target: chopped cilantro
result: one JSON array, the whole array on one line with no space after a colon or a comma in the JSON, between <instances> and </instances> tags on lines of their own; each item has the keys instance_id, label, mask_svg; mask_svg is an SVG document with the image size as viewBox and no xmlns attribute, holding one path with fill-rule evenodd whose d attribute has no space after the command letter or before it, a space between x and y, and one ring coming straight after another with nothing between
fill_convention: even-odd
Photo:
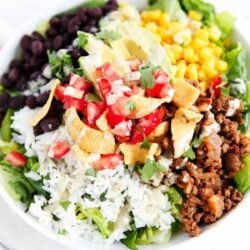
<instances>
[{"instance_id":1,"label":"chopped cilantro","mask_svg":"<svg viewBox=\"0 0 250 250\"><path fill-rule=\"evenodd\" d=\"M87 176L97 177L96 176L97 172L94 168L91 168L87 169L87 170L85 174Z\"/></svg>"},{"instance_id":2,"label":"chopped cilantro","mask_svg":"<svg viewBox=\"0 0 250 250\"><path fill-rule=\"evenodd\" d=\"M142 181L147 182L151 179L156 170L158 170L162 172L164 172L166 171L164 167L160 164L154 161L155 160L147 159L141 171L141 177Z\"/></svg>"},{"instance_id":3,"label":"chopped cilantro","mask_svg":"<svg viewBox=\"0 0 250 250\"><path fill-rule=\"evenodd\" d=\"M80 68L77 68L75 69L75 73L80 76L83 76L84 74L84 73L83 69L79 67Z\"/></svg>"},{"instance_id":4,"label":"chopped cilantro","mask_svg":"<svg viewBox=\"0 0 250 250\"><path fill-rule=\"evenodd\" d=\"M70 201L62 201L64 202L60 202L60 204L64 209L66 212L71 203Z\"/></svg>"},{"instance_id":5,"label":"chopped cilantro","mask_svg":"<svg viewBox=\"0 0 250 250\"><path fill-rule=\"evenodd\" d=\"M85 33L81 32L78 32L78 48L80 48L84 49L84 48L88 42L88 37Z\"/></svg>"},{"instance_id":6,"label":"chopped cilantro","mask_svg":"<svg viewBox=\"0 0 250 250\"><path fill-rule=\"evenodd\" d=\"M69 232L65 229L60 229L58 232L58 234L63 235L67 235L68 233Z\"/></svg>"},{"instance_id":7,"label":"chopped cilantro","mask_svg":"<svg viewBox=\"0 0 250 250\"><path fill-rule=\"evenodd\" d=\"M117 40L121 37L119 33L117 31L113 31L106 30L102 31L96 34L96 36L98 39L102 39L103 40L106 42L111 42Z\"/></svg>"},{"instance_id":8,"label":"chopped cilantro","mask_svg":"<svg viewBox=\"0 0 250 250\"><path fill-rule=\"evenodd\" d=\"M196 158L195 153L193 150L192 146L190 146L188 150L183 154L183 157L186 157L192 160L194 160Z\"/></svg>"},{"instance_id":9,"label":"chopped cilantro","mask_svg":"<svg viewBox=\"0 0 250 250\"><path fill-rule=\"evenodd\" d=\"M221 87L221 94L225 96L230 96L230 87L229 86L227 87Z\"/></svg>"},{"instance_id":10,"label":"chopped cilantro","mask_svg":"<svg viewBox=\"0 0 250 250\"><path fill-rule=\"evenodd\" d=\"M136 109L136 107L135 103L130 100L131 101L128 101L125 105L125 109L128 110L132 111Z\"/></svg>"},{"instance_id":11,"label":"chopped cilantro","mask_svg":"<svg viewBox=\"0 0 250 250\"><path fill-rule=\"evenodd\" d=\"M91 102L100 101L99 97L97 95L90 93L88 94L87 95L87 99L86 97L87 102Z\"/></svg>"},{"instance_id":12,"label":"chopped cilantro","mask_svg":"<svg viewBox=\"0 0 250 250\"><path fill-rule=\"evenodd\" d=\"M145 89L146 88L152 89L154 85L155 80L153 76L153 72L154 72L160 68L160 66L155 66L150 63L147 63L147 64L141 67L139 71L140 71L141 75L141 79L140 81L141 87Z\"/></svg>"},{"instance_id":13,"label":"chopped cilantro","mask_svg":"<svg viewBox=\"0 0 250 250\"><path fill-rule=\"evenodd\" d=\"M149 149L150 148L150 144L147 138L145 137L143 141L140 146L140 148Z\"/></svg>"}]
</instances>

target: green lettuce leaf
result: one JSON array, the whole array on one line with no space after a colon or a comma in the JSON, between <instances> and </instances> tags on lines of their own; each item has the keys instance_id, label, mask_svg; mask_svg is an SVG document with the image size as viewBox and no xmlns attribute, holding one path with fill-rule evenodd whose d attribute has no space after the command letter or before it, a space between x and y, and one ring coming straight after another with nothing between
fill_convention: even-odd
<instances>
[{"instance_id":1,"label":"green lettuce leaf","mask_svg":"<svg viewBox=\"0 0 250 250\"><path fill-rule=\"evenodd\" d=\"M107 222L106 220L102 214L99 208L91 208L83 209L81 205L80 204L76 204L76 218L82 220L88 218L92 220L97 226L103 237L103 238L107 238L112 232L112 224Z\"/></svg>"},{"instance_id":2,"label":"green lettuce leaf","mask_svg":"<svg viewBox=\"0 0 250 250\"><path fill-rule=\"evenodd\" d=\"M232 33L236 19L236 18L227 11L224 11L216 15L216 22L218 26L222 33L222 34L221 38L223 39L227 37Z\"/></svg>"},{"instance_id":3,"label":"green lettuce leaf","mask_svg":"<svg viewBox=\"0 0 250 250\"><path fill-rule=\"evenodd\" d=\"M10 142L12 138L11 121L12 123L11 118L14 112L12 109L8 109L2 122L1 127L1 136L2 140L6 142Z\"/></svg>"},{"instance_id":4,"label":"green lettuce leaf","mask_svg":"<svg viewBox=\"0 0 250 250\"><path fill-rule=\"evenodd\" d=\"M28 180L23 174L22 170L20 168L16 168L12 167L9 165L2 162L0 165L0 182L13 199L17 201L20 201L26 204L26 205L30 204L33 198L34 193L35 195L35 190Z\"/></svg>"},{"instance_id":5,"label":"green lettuce leaf","mask_svg":"<svg viewBox=\"0 0 250 250\"><path fill-rule=\"evenodd\" d=\"M91 1L87 1L83 4L81 5L84 7L90 8L95 7L102 7L106 4L107 0L89 0Z\"/></svg>"},{"instance_id":6,"label":"green lettuce leaf","mask_svg":"<svg viewBox=\"0 0 250 250\"><path fill-rule=\"evenodd\" d=\"M149 3L148 9L151 10L155 9L159 9L163 11L168 13L171 19L171 20L175 21L179 20L183 20L187 19L187 15L186 14L182 9L180 4L178 0L150 0Z\"/></svg>"},{"instance_id":7,"label":"green lettuce leaf","mask_svg":"<svg viewBox=\"0 0 250 250\"><path fill-rule=\"evenodd\" d=\"M12 141L11 142L7 142L0 140L0 152L1 152L5 155L9 154L12 151L20 151L19 146L18 144Z\"/></svg>"},{"instance_id":8,"label":"green lettuce leaf","mask_svg":"<svg viewBox=\"0 0 250 250\"><path fill-rule=\"evenodd\" d=\"M250 187L250 154L249 154L245 157L243 157L242 161L245 165L245 167L240 170L233 178L236 184L236 186L241 193L245 193Z\"/></svg>"}]
</instances>

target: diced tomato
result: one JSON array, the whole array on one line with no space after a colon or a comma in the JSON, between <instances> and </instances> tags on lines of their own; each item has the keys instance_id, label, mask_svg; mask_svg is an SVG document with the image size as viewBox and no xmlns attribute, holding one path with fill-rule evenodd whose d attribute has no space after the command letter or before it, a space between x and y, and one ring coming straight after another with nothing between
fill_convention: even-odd
<instances>
[{"instance_id":1,"label":"diced tomato","mask_svg":"<svg viewBox=\"0 0 250 250\"><path fill-rule=\"evenodd\" d=\"M215 97L219 97L221 94L221 90L219 86L222 82L222 80L221 76L217 76L212 82L211 89L213 93L213 94Z\"/></svg>"},{"instance_id":2,"label":"diced tomato","mask_svg":"<svg viewBox=\"0 0 250 250\"><path fill-rule=\"evenodd\" d=\"M121 78L112 68L111 64L109 63L107 63L101 66L96 69L97 76L100 78L104 78L110 82L111 83L112 83L117 80L120 80Z\"/></svg>"},{"instance_id":3,"label":"diced tomato","mask_svg":"<svg viewBox=\"0 0 250 250\"><path fill-rule=\"evenodd\" d=\"M91 83L88 82L78 75L73 73L71 73L69 85L70 85L75 88L79 90L81 90L85 92L86 93L91 87L92 86Z\"/></svg>"},{"instance_id":4,"label":"diced tomato","mask_svg":"<svg viewBox=\"0 0 250 250\"><path fill-rule=\"evenodd\" d=\"M115 169L117 166L121 164L123 159L121 155L119 154L108 154L106 155L102 155L100 159L95 163L94 167L95 169L101 171L99 170L111 169Z\"/></svg>"},{"instance_id":5,"label":"diced tomato","mask_svg":"<svg viewBox=\"0 0 250 250\"><path fill-rule=\"evenodd\" d=\"M111 130L113 134L117 135L118 136L123 136L121 137L128 136L128 138L131 134L132 126L133 125L131 120L127 121L123 121L115 126L114 129Z\"/></svg>"},{"instance_id":6,"label":"diced tomato","mask_svg":"<svg viewBox=\"0 0 250 250\"><path fill-rule=\"evenodd\" d=\"M62 103L64 99L64 91L66 87L67 86L69 85L62 86L64 85L59 85L57 87L56 86L55 95L59 101L60 100Z\"/></svg>"},{"instance_id":7,"label":"diced tomato","mask_svg":"<svg viewBox=\"0 0 250 250\"><path fill-rule=\"evenodd\" d=\"M155 80L154 87L151 89L147 89L147 95L151 97L164 98L169 96L172 97L171 95L173 94L173 87L169 82L169 78L167 74L161 70L154 72L153 77L154 75Z\"/></svg>"},{"instance_id":8,"label":"diced tomato","mask_svg":"<svg viewBox=\"0 0 250 250\"><path fill-rule=\"evenodd\" d=\"M83 111L85 106L85 104L84 99L77 99L69 96L65 96L63 100L64 106L62 107L66 110L72 107L76 109L78 111Z\"/></svg>"},{"instance_id":9,"label":"diced tomato","mask_svg":"<svg viewBox=\"0 0 250 250\"><path fill-rule=\"evenodd\" d=\"M120 123L124 120L124 116L121 114L115 112L112 106L108 106L107 115L106 114L107 121L110 127L114 127L116 125Z\"/></svg>"},{"instance_id":10,"label":"diced tomato","mask_svg":"<svg viewBox=\"0 0 250 250\"><path fill-rule=\"evenodd\" d=\"M71 149L69 145L66 141L59 141L55 143L52 147L53 154L53 158L58 159L60 159L66 155L70 150Z\"/></svg>"},{"instance_id":11,"label":"diced tomato","mask_svg":"<svg viewBox=\"0 0 250 250\"><path fill-rule=\"evenodd\" d=\"M120 136L116 135L115 137L118 142L121 143L126 143L130 141L131 137L132 136Z\"/></svg>"},{"instance_id":12,"label":"diced tomato","mask_svg":"<svg viewBox=\"0 0 250 250\"><path fill-rule=\"evenodd\" d=\"M135 85L134 84L131 88L132 91L127 92L123 93L125 94L125 96L131 97L129 96L137 95L144 96L145 94L145 89L143 89L139 86Z\"/></svg>"},{"instance_id":13,"label":"diced tomato","mask_svg":"<svg viewBox=\"0 0 250 250\"><path fill-rule=\"evenodd\" d=\"M141 63L139 59L136 58L132 60L129 62L129 64L131 71L138 71L140 67Z\"/></svg>"},{"instance_id":14,"label":"diced tomato","mask_svg":"<svg viewBox=\"0 0 250 250\"><path fill-rule=\"evenodd\" d=\"M9 153L4 159L13 166L18 167L22 167L26 164L27 160L25 156L20 153L16 151L13 151Z\"/></svg>"},{"instance_id":15,"label":"diced tomato","mask_svg":"<svg viewBox=\"0 0 250 250\"><path fill-rule=\"evenodd\" d=\"M137 143L143 141L144 137L147 136L159 125L163 118L165 114L165 112L164 108L160 108L142 118L140 118L138 123L134 129L131 141L132 144L136 144Z\"/></svg>"},{"instance_id":16,"label":"diced tomato","mask_svg":"<svg viewBox=\"0 0 250 250\"><path fill-rule=\"evenodd\" d=\"M111 91L111 85L109 81L103 78L102 78L98 80L97 79L97 83L99 87L101 93L104 99L106 100L106 99L108 95Z\"/></svg>"},{"instance_id":17,"label":"diced tomato","mask_svg":"<svg viewBox=\"0 0 250 250\"><path fill-rule=\"evenodd\" d=\"M91 127L95 127L96 126L96 122L98 118L102 115L106 108L106 104L105 103L100 101L95 101L97 102L89 102L86 104L86 108L84 113L86 117L87 125Z\"/></svg>"}]
</instances>

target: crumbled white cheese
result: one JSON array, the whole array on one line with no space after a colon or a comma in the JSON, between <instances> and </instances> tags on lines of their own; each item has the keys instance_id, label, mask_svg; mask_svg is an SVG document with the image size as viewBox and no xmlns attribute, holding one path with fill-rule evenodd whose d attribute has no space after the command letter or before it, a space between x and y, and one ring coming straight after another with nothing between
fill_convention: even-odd
<instances>
[{"instance_id":1,"label":"crumbled white cheese","mask_svg":"<svg viewBox=\"0 0 250 250\"><path fill-rule=\"evenodd\" d=\"M226 113L226 116L229 117L233 116L237 109L239 109L241 103L239 99L232 99L234 100L230 100L229 103L229 107Z\"/></svg>"},{"instance_id":2,"label":"crumbled white cheese","mask_svg":"<svg viewBox=\"0 0 250 250\"><path fill-rule=\"evenodd\" d=\"M212 134L213 130L214 131L217 133L219 132L221 128L220 129L220 125L216 122L214 118L214 114L210 112L209 113L208 117L211 119L213 119L213 122L206 126L204 126L200 135L200 138L203 138L208 136Z\"/></svg>"}]
</instances>

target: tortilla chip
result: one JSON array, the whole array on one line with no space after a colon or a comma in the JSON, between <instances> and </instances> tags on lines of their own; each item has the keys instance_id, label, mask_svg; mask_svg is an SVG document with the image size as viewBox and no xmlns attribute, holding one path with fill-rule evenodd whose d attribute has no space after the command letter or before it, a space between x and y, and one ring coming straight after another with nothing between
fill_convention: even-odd
<instances>
[{"instance_id":1,"label":"tortilla chip","mask_svg":"<svg viewBox=\"0 0 250 250\"><path fill-rule=\"evenodd\" d=\"M87 161L88 155L90 155L86 152L82 150L81 149L79 146L80 145L74 145L72 148L76 156L84 163L88 162Z\"/></svg>"},{"instance_id":2,"label":"tortilla chip","mask_svg":"<svg viewBox=\"0 0 250 250\"><path fill-rule=\"evenodd\" d=\"M200 91L185 80L178 80L173 83L173 84L175 91L173 102L179 107L188 109L189 108L195 103L198 98L200 94Z\"/></svg>"},{"instance_id":3,"label":"tortilla chip","mask_svg":"<svg viewBox=\"0 0 250 250\"><path fill-rule=\"evenodd\" d=\"M71 137L76 143L77 144L79 144L80 149L88 153L110 154L115 152L115 140L112 134L110 133L97 130L91 128L84 124L80 119L75 109L71 108L66 111L64 119L67 126L66 126Z\"/></svg>"},{"instance_id":4,"label":"tortilla chip","mask_svg":"<svg viewBox=\"0 0 250 250\"><path fill-rule=\"evenodd\" d=\"M172 136L174 143L174 157L176 158L180 157L189 149L191 141L193 137L196 126L197 123L202 119L203 115L200 114L190 110L180 109L176 112L174 119L172 119L171 124L171 128Z\"/></svg>"},{"instance_id":5,"label":"tortilla chip","mask_svg":"<svg viewBox=\"0 0 250 250\"><path fill-rule=\"evenodd\" d=\"M136 119L141 118L149 114L154 111L160 106L164 103L170 102L169 98L164 98L160 99L156 98L150 98L139 95L134 95L130 97L129 100L131 102L135 105L135 109L132 111L130 116L128 117L131 119Z\"/></svg>"},{"instance_id":6,"label":"tortilla chip","mask_svg":"<svg viewBox=\"0 0 250 250\"><path fill-rule=\"evenodd\" d=\"M97 119L96 124L99 129L103 131L110 131L111 129L107 121L106 114L108 112L105 112Z\"/></svg>"},{"instance_id":7,"label":"tortilla chip","mask_svg":"<svg viewBox=\"0 0 250 250\"><path fill-rule=\"evenodd\" d=\"M54 85L52 86L50 94L48 99L46 103L36 114L32 119L31 121L31 125L34 127L47 115L51 106L55 93L57 87L60 83L60 81L59 80L55 80Z\"/></svg>"},{"instance_id":8,"label":"tortilla chip","mask_svg":"<svg viewBox=\"0 0 250 250\"><path fill-rule=\"evenodd\" d=\"M157 142L163 138L167 134L169 127L169 123L166 121L165 121L161 123L151 132L147 138L150 141Z\"/></svg>"},{"instance_id":9,"label":"tortilla chip","mask_svg":"<svg viewBox=\"0 0 250 250\"><path fill-rule=\"evenodd\" d=\"M124 156L124 161L126 165L133 165L137 163L141 163L141 164L145 163L146 159L151 158L152 160L156 154L159 148L159 144L155 143L151 143L150 146L150 148L148 149L141 148L141 143L134 144L122 143L119 147L120 150Z\"/></svg>"}]
</instances>

